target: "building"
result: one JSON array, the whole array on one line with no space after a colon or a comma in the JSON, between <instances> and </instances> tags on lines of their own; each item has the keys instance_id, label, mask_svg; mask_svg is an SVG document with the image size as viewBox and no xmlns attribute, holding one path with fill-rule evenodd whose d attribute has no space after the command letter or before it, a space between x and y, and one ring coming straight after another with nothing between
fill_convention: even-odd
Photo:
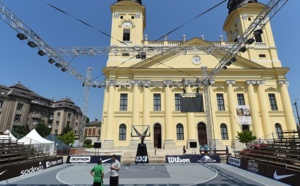
<instances>
[{"instance_id":1,"label":"building","mask_svg":"<svg viewBox=\"0 0 300 186\"><path fill-rule=\"evenodd\" d=\"M107 78L104 98L101 140L103 149L135 149L139 140L133 133L132 126L144 125L140 132L149 127L150 137L146 137L145 142L149 148L157 147L167 149L180 148L184 145L188 147L192 144L209 144L212 148L215 144L220 150L226 146L234 148L242 148L236 138L237 131L250 130L261 140L266 140L278 135L284 130L292 130L296 127L288 90L288 81L285 76L290 68L283 67L278 57L270 23L265 20L266 24L262 29L256 30L251 37L253 43L244 47L226 67L227 69L221 70L207 85L202 81L207 74L211 74L214 68L220 61L209 52L204 51L180 53L170 52L165 54L143 51L144 48L157 47L192 46L205 47L210 46L227 47L239 42L239 38L266 6L254 0L241 0L235 1L229 0L228 5L229 12L227 17L224 21L223 29L227 36L227 42L222 39L218 42L208 42L201 38L194 38L190 40L174 41L168 41L166 37L163 41L149 41L144 32L146 25L146 12L141 0L119 0L111 6L112 15L111 42L111 47L133 47L132 51L128 50L115 51L116 55L109 55L106 67L103 71ZM192 96L194 100L201 100L204 110L195 112L181 112L183 97Z\"/></svg>"},{"instance_id":2,"label":"building","mask_svg":"<svg viewBox=\"0 0 300 186\"><path fill-rule=\"evenodd\" d=\"M19 126L28 126L30 130L33 129L36 124L43 124L51 129L51 134L61 134L64 127L68 124L74 131L76 137L78 138L80 132L82 113L79 107L74 104L69 98L65 98L61 100L56 101L45 98L35 93L20 83L20 82L16 84L9 87L3 86L5 85L0 85L0 131L11 130L9 131L14 131L15 128Z\"/></svg>"},{"instance_id":3,"label":"building","mask_svg":"<svg viewBox=\"0 0 300 186\"><path fill-rule=\"evenodd\" d=\"M92 140L92 144L94 144L94 142L98 142L100 140L101 128L101 121L98 121L98 119L95 119L94 121L87 123L86 122L85 131L85 135L84 133L85 139L90 139Z\"/></svg>"}]
</instances>

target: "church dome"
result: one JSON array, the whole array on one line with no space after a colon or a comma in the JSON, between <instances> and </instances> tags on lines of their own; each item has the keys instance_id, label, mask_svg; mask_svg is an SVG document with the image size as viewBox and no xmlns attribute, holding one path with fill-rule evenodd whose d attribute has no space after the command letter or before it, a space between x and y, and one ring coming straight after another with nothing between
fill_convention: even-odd
<instances>
[{"instance_id":1,"label":"church dome","mask_svg":"<svg viewBox=\"0 0 300 186\"><path fill-rule=\"evenodd\" d=\"M138 3L142 5L142 0L119 0L116 2L126 1L130 1Z\"/></svg>"},{"instance_id":2,"label":"church dome","mask_svg":"<svg viewBox=\"0 0 300 186\"><path fill-rule=\"evenodd\" d=\"M235 10L239 7L245 4L252 3L256 3L259 1L257 0L228 0L227 8L229 9L229 13L228 11L229 15L233 10Z\"/></svg>"}]
</instances>

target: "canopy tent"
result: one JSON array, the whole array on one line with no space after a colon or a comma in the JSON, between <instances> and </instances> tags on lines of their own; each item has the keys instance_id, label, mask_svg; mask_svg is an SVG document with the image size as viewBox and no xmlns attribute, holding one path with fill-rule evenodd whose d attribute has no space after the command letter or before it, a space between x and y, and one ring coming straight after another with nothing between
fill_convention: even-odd
<instances>
[{"instance_id":1,"label":"canopy tent","mask_svg":"<svg viewBox=\"0 0 300 186\"><path fill-rule=\"evenodd\" d=\"M36 147L38 151L48 152L53 153L54 149L54 142L52 141L50 141L40 136L36 130L34 129L32 129L26 136L18 140L18 142L23 142L25 144L31 144L35 147Z\"/></svg>"},{"instance_id":2,"label":"canopy tent","mask_svg":"<svg viewBox=\"0 0 300 186\"><path fill-rule=\"evenodd\" d=\"M12 133L8 130L7 130L1 135L0 136L0 140L6 143L11 142L16 142L17 140L18 139L14 137Z\"/></svg>"}]
</instances>

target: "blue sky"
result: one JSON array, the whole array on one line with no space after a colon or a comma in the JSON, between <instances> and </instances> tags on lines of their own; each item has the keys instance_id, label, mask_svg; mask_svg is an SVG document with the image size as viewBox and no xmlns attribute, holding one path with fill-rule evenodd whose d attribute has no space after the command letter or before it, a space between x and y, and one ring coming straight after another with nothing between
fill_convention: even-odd
<instances>
[{"instance_id":1,"label":"blue sky","mask_svg":"<svg viewBox=\"0 0 300 186\"><path fill-rule=\"evenodd\" d=\"M118 0L30 0L25 1L9 0L0 0L36 33L53 48L73 47L80 46L101 46L105 47L109 46L110 38L100 33L99 30L110 34L111 24L111 20L110 5ZM48 98L58 100L65 97L70 97L76 105L83 107L84 95L84 89L81 82L68 72L64 73L53 65L49 65L47 56L42 57L37 54L37 49L33 49L27 46L26 42L18 39L14 30L0 19L0 84L7 86L15 85L19 80L25 86L42 96ZM279 11L271 21L271 24L279 57L284 67L289 67L290 71L287 76L290 83L289 90L292 103L300 98L299 75L300 69L299 50L297 47L300 42L300 38L299 34L300 26L299 20L300 16L300 1L294 0L289 0L285 6ZM143 4L146 8L146 17L147 25L145 33L149 40L155 40L179 26L189 21L196 16L222 1L221 0L143 0ZM199 37L203 34L208 41L218 41L221 35L226 36L222 29L228 11L225 3L206 14L200 17L168 36L168 40L181 40L184 33L188 39ZM87 67L93 67L92 77L99 81L105 80L101 70L106 64L107 56L98 56L90 57L83 56L73 59L66 57L66 61L71 61L70 64L85 77ZM91 88L88 105L88 117L92 120L102 118L103 95L103 89L95 88ZM70 17L48 6L45 1L92 25L97 29L92 29ZM266 4L270 1L262 0L258 1ZM297 104L300 105L300 99Z\"/></svg>"}]
</instances>

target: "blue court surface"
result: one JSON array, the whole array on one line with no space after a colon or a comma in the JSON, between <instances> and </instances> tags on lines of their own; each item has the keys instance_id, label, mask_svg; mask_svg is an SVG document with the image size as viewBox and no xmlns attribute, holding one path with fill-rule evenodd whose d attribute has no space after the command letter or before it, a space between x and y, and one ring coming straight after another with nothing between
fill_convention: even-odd
<instances>
[{"instance_id":1,"label":"blue court surface","mask_svg":"<svg viewBox=\"0 0 300 186\"><path fill-rule=\"evenodd\" d=\"M287 185L280 182L229 165L221 163L207 163L203 164L199 163L187 164L164 164L166 163L155 164L149 163L151 164L122 164L119 174L119 179L120 185L137 186L155 186L172 185L176 186L183 185L190 186L194 185L213 186L282 186ZM89 172L95 164L64 164L34 173L6 180L0 182L0 185L37 185L41 186L64 185L92 185L93 179ZM109 164L104 164L105 172L104 185L109 185Z\"/></svg>"}]
</instances>

